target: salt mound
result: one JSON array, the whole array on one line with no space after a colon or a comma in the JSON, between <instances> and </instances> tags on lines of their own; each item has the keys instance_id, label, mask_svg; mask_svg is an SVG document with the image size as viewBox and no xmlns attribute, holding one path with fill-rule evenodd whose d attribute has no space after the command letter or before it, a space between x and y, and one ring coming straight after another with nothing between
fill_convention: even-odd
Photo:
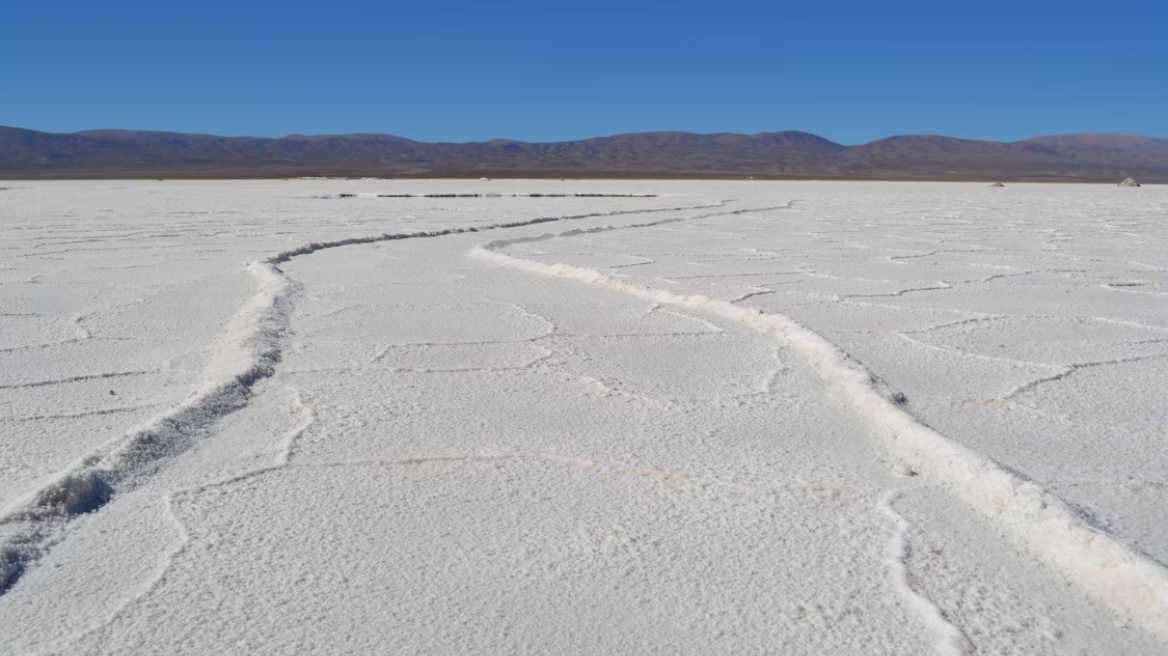
<instances>
[{"instance_id":1,"label":"salt mound","mask_svg":"<svg viewBox=\"0 0 1168 656\"><path fill-rule=\"evenodd\" d=\"M1140 185L1137 181L1132 178L1127 178L1117 186L1124 187L1140 187Z\"/></svg>"}]
</instances>

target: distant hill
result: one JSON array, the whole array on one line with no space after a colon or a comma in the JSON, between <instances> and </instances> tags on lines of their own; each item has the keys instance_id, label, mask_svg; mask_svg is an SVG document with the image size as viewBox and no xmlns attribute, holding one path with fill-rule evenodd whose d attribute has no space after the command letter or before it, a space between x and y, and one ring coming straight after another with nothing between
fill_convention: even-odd
<instances>
[{"instance_id":1,"label":"distant hill","mask_svg":"<svg viewBox=\"0 0 1168 656\"><path fill-rule=\"evenodd\" d=\"M1118 181L1131 176L1143 182L1168 182L1168 139L1121 135L1076 135L1043 137L1012 143L965 140L939 136L899 136L850 147L804 132L791 131L753 134L664 132L626 134L575 141L534 143L502 139L478 143L425 143L385 134L291 135L281 138L232 137L134 130L92 130L62 135L0 126L0 178L281 177L308 175L422 177L464 176L599 177L761 177L876 179L1018 180Z\"/></svg>"},{"instance_id":2,"label":"distant hill","mask_svg":"<svg viewBox=\"0 0 1168 656\"><path fill-rule=\"evenodd\" d=\"M1082 134L1046 136L1029 139L1025 143L1076 148L1098 148L1138 153L1148 153L1168 155L1168 139L1134 135L1114 134L1096 134L1086 133Z\"/></svg>"}]
</instances>

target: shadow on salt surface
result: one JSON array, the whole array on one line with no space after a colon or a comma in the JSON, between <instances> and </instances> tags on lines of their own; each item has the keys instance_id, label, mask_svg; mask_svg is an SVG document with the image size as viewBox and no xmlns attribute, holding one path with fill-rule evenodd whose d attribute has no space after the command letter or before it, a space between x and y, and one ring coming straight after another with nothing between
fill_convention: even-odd
<instances>
[{"instance_id":1,"label":"shadow on salt surface","mask_svg":"<svg viewBox=\"0 0 1168 656\"><path fill-rule=\"evenodd\" d=\"M1108 423L1088 414L1069 417L996 399L959 399L919 396L913 399L912 409L921 419L953 439L1014 468L1046 486L1090 517L1092 521L1160 562L1168 564L1168 534L1163 530L1164 522L1158 521L1168 500L1168 484L1163 475L1163 451L1168 434L1164 424L1128 423ZM1131 494L1116 492L1131 489Z\"/></svg>"},{"instance_id":2,"label":"shadow on salt surface","mask_svg":"<svg viewBox=\"0 0 1168 656\"><path fill-rule=\"evenodd\" d=\"M273 467L284 462L290 449L294 450L304 437L319 429L313 410L304 404L298 390L287 386L276 377L257 382L253 389L254 395L247 406L220 419L215 432L202 438L190 449L173 457L166 467L144 482L131 495L193 491L205 486Z\"/></svg>"},{"instance_id":3,"label":"shadow on salt surface","mask_svg":"<svg viewBox=\"0 0 1168 656\"><path fill-rule=\"evenodd\" d=\"M1168 501L1168 481L1137 480L1134 475L1131 480L1058 480L1049 482L1049 487L1089 516L1107 531L1124 536L1135 548L1163 563L1168 563L1168 522L1146 520L1150 517L1162 517ZM1161 448L1156 450L1157 454L1163 452Z\"/></svg>"},{"instance_id":4,"label":"shadow on salt surface","mask_svg":"<svg viewBox=\"0 0 1168 656\"><path fill-rule=\"evenodd\" d=\"M156 580L170 553L179 545L182 534L169 515L161 498L143 495L120 499L98 513L78 519L79 528L24 574L19 584L0 597L0 654L59 653L81 653L70 645L77 637L102 624L135 598L145 593ZM89 653L101 651L97 646L91 646ZM162 651L171 651L174 645L167 645Z\"/></svg>"},{"instance_id":5,"label":"shadow on salt surface","mask_svg":"<svg viewBox=\"0 0 1168 656\"><path fill-rule=\"evenodd\" d=\"M71 651L70 642L104 624L162 581L171 557L182 546L186 530L172 517L164 499L174 490L188 490L274 466L288 447L289 435L312 426L310 412L300 404L294 391L267 380L256 385L256 397L245 408L222 419L216 432L199 441L193 448L176 456L167 467L100 513L79 518L74 529L40 561L35 564L8 593L0 597L0 633L10 638L0 653L23 653L54 650Z\"/></svg>"},{"instance_id":6,"label":"shadow on salt surface","mask_svg":"<svg viewBox=\"0 0 1168 656\"><path fill-rule=\"evenodd\" d=\"M935 488L923 487L907 491L894 502L894 507L910 521L908 569L918 587L965 633L979 654L1162 654L1163 646L1152 634L1129 627L1107 608L1086 595L1066 595L1067 582L1041 562L1015 550L1001 536L1000 528L956 499Z\"/></svg>"},{"instance_id":7,"label":"shadow on salt surface","mask_svg":"<svg viewBox=\"0 0 1168 656\"><path fill-rule=\"evenodd\" d=\"M18 421L0 418L0 507L34 489L46 479L75 460L78 452L94 448L124 433L124 426L146 420L159 411L159 406L140 406L120 411L93 415L44 417L34 421Z\"/></svg>"},{"instance_id":8,"label":"shadow on salt surface","mask_svg":"<svg viewBox=\"0 0 1168 656\"><path fill-rule=\"evenodd\" d=\"M929 636L902 628L918 622L893 591L883 572L882 551L890 527L872 508L877 491L742 490L727 486L693 485L666 476L562 461L470 458L448 460L281 469L175 501L176 516L191 529L192 542L157 586L104 630L75 646L81 652L101 644L104 650L207 652L259 649L275 653L311 648L349 652L700 653L769 650L779 643L804 654L899 654L928 652ZM299 503L271 503L272 499L301 499Z\"/></svg>"}]
</instances>

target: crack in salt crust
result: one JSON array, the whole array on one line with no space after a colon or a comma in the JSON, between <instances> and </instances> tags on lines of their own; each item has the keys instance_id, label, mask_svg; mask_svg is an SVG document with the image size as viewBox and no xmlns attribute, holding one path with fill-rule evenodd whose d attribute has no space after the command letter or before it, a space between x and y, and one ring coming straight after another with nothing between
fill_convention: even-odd
<instances>
[{"instance_id":1,"label":"crack in salt crust","mask_svg":"<svg viewBox=\"0 0 1168 656\"><path fill-rule=\"evenodd\" d=\"M1168 569L1099 528L1056 495L1022 475L932 429L907 412L896 399L901 397L845 351L792 319L700 295L684 295L627 282L591 269L563 264L548 264L514 257L502 252L510 246L623 229L647 227L665 222L636 225L614 226L492 241L474 248L471 255L521 270L579 281L660 304L699 309L749 326L762 333L775 336L805 355L834 393L842 397L857 414L866 419L891 452L921 474L1007 530L1022 545L1117 612L1168 640Z\"/></svg>"}]
</instances>

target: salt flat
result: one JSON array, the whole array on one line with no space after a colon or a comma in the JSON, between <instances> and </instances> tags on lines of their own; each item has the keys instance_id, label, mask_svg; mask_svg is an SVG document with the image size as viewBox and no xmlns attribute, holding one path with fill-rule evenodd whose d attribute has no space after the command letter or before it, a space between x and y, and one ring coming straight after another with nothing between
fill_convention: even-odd
<instances>
[{"instance_id":1,"label":"salt flat","mask_svg":"<svg viewBox=\"0 0 1168 656\"><path fill-rule=\"evenodd\" d=\"M906 183L616 181L368 181L10 183L0 196L0 653L639 653L974 654L1163 653L1168 639L1168 401L1168 188ZM475 198L382 198L404 193L502 194ZM532 194L656 194L651 197L528 197Z\"/></svg>"}]
</instances>

